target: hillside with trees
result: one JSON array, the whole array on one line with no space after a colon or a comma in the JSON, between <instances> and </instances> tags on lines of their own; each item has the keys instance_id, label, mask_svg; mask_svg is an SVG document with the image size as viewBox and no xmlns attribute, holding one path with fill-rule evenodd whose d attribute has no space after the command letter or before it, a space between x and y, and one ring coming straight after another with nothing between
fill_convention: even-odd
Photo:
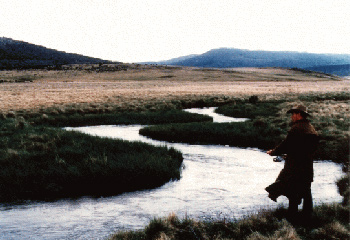
<instances>
[{"instance_id":1,"label":"hillside with trees","mask_svg":"<svg viewBox=\"0 0 350 240\"><path fill-rule=\"evenodd\" d=\"M59 51L21 41L14 40L9 38L0 37L0 70L9 69L7 70L16 69L43 68L47 67L58 68L62 65L67 64L87 64L106 63L110 62L105 60L89 57L77 54L62 52L64 51Z\"/></svg>"}]
</instances>

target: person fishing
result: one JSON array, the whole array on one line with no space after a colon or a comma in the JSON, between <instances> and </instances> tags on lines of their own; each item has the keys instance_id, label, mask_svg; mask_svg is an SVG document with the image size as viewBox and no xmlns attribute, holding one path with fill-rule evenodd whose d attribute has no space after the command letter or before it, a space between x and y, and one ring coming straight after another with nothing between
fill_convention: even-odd
<instances>
[{"instance_id":1,"label":"person fishing","mask_svg":"<svg viewBox=\"0 0 350 240\"><path fill-rule=\"evenodd\" d=\"M285 139L274 149L267 151L267 155L276 156L286 154L284 167L279 174L275 182L264 189L269 193L269 198L276 202L278 197L282 195L287 197L289 201L288 214L288 219L295 220L298 214L298 205L301 204L301 200L303 200L302 213L305 218L311 217L313 210L313 206L311 188L311 184L313 181L313 160L312 156L316 149L319 141L318 135L315 129L307 118L311 116L307 111L306 107L302 105L298 105L286 112L291 114L291 127Z\"/></svg>"}]
</instances>

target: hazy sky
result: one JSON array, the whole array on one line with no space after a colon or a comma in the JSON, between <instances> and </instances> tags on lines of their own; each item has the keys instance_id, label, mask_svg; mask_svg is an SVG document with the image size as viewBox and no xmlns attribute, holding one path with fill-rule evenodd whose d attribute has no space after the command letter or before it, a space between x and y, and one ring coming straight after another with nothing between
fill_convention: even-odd
<instances>
[{"instance_id":1,"label":"hazy sky","mask_svg":"<svg viewBox=\"0 0 350 240\"><path fill-rule=\"evenodd\" d=\"M321 53L350 53L350 0L344 0L230 0L82 0L0 0L0 36L7 37L28 42L63 51L111 60L127 62L156 61L192 54L203 53L211 49L222 47L256 50L280 50Z\"/></svg>"}]
</instances>

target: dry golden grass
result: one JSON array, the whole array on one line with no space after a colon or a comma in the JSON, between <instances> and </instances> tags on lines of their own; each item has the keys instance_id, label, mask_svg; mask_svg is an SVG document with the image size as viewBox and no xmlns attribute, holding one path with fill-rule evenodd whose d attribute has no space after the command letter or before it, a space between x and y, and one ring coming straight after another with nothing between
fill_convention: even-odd
<instances>
[{"instance_id":1,"label":"dry golden grass","mask_svg":"<svg viewBox=\"0 0 350 240\"><path fill-rule=\"evenodd\" d=\"M317 93L349 91L350 85L348 80L326 75L305 73L288 69L268 68L209 69L165 67L138 65L134 65L125 71L102 72L83 70L72 70L50 71L45 70L17 71L0 71L0 111L4 113L10 111L29 110L34 111L49 107L60 107L73 104L92 107L103 105L108 107L115 106L137 105L147 103L167 102L180 99L200 99L206 97L243 97L253 95L258 95L267 98L278 98L288 95L313 92Z\"/></svg>"}]
</instances>

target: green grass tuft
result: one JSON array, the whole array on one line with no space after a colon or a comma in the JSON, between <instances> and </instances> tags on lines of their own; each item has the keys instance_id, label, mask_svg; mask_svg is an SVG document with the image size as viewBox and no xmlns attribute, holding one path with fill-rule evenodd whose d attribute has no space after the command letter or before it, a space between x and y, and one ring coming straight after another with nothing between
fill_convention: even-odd
<instances>
[{"instance_id":1,"label":"green grass tuft","mask_svg":"<svg viewBox=\"0 0 350 240\"><path fill-rule=\"evenodd\" d=\"M186 112L179 110L166 110L154 112L150 111L144 112L117 112L113 113L93 114L84 114L80 113L68 114L52 115L39 116L35 118L28 120L34 122L35 125L42 125L58 127L68 127L66 126L74 127L83 126L106 125L113 125L117 124L121 125L138 124L148 125L155 124L163 124L176 122L178 123L191 122L195 122L212 121L211 117L198 114L194 114Z\"/></svg>"},{"instance_id":2,"label":"green grass tuft","mask_svg":"<svg viewBox=\"0 0 350 240\"><path fill-rule=\"evenodd\" d=\"M10 119L1 121L0 134L0 201L8 201L22 199L44 199L60 197L71 197L85 195L109 195L129 191L157 187L171 180L180 179L180 170L183 159L181 152L165 147L157 147L139 142L133 142L95 137L80 133L53 128L25 126L21 127L17 126L15 120Z\"/></svg>"},{"instance_id":3,"label":"green grass tuft","mask_svg":"<svg viewBox=\"0 0 350 240\"><path fill-rule=\"evenodd\" d=\"M286 219L287 214L287 210L282 208L270 211L266 210L254 215L249 215L242 219L234 220L230 220L200 221L188 218L180 219L174 215L171 215L167 218L158 218L151 220L144 230L119 232L110 237L111 240L142 239L169 239L173 240L192 239L203 239L207 240L212 239L222 240L227 239L306 239L314 240L323 239L348 239L350 236L350 228L348 220L349 214L349 207L345 207L337 204L323 205L315 208L314 216L310 219L306 220L301 217L292 223Z\"/></svg>"},{"instance_id":4,"label":"green grass tuft","mask_svg":"<svg viewBox=\"0 0 350 240\"><path fill-rule=\"evenodd\" d=\"M181 142L195 144L215 144L228 145L240 147L255 147L263 149L268 149L272 147L281 140L282 133L284 133L282 129L273 127L273 125L262 121L247 121L249 122L227 123L196 123L174 124L150 126L144 128L140 130L140 134L159 140Z\"/></svg>"},{"instance_id":5,"label":"green grass tuft","mask_svg":"<svg viewBox=\"0 0 350 240\"><path fill-rule=\"evenodd\" d=\"M280 109L278 108L278 104L282 102L280 101L262 102L258 102L258 100L253 96L247 101L238 101L233 104L224 105L217 108L216 111L217 113L232 117L241 118L248 118L253 119L259 117L267 117L276 115Z\"/></svg>"}]
</instances>

